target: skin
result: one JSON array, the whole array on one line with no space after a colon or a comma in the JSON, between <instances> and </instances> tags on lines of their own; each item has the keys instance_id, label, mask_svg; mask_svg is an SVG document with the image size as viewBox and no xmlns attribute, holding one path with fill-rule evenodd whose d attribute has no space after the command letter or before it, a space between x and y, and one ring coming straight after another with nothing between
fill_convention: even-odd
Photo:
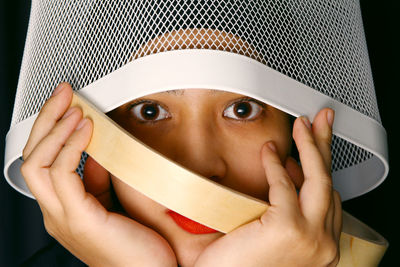
<instances>
[{"instance_id":1,"label":"skin","mask_svg":"<svg viewBox=\"0 0 400 267\"><path fill-rule=\"evenodd\" d=\"M206 90L185 90L184 95L162 94L147 96L146 99L156 100L167 106L171 119L144 126L123 113L128 110L123 106L108 114L124 127L130 130L145 142L173 159L211 179L247 194L266 200L266 195L271 206L262 217L225 235L218 233L199 235L189 234L178 227L165 213L165 208L140 194L113 177L90 157L86 163L84 183L74 171L78 166L81 153L89 143L93 126L91 120L82 120L82 111L77 108L68 111L72 96L72 88L64 82L58 88L57 93L46 102L36 120L23 153L24 162L21 171L29 188L39 203L47 231L72 253L90 266L178 266L232 266L335 266L340 258L338 247L342 221L340 198L337 192L332 189L330 144L332 136L332 124L327 121L329 109L322 109L316 116L309 129L303 121L304 117L296 118L291 134L299 152L302 168L288 155L290 148L290 134L287 116L282 112L267 106L264 115L252 121L244 122L224 118L221 113L234 100L244 96L227 93L213 94ZM114 212L111 180L117 196L127 214ZM82 121L87 122L80 128L76 128ZM269 144L274 145L275 149L269 149Z\"/></svg>"},{"instance_id":2,"label":"skin","mask_svg":"<svg viewBox=\"0 0 400 267\"><path fill-rule=\"evenodd\" d=\"M266 200L268 185L259 155L261 146L267 141L273 140L280 149L280 160L285 161L291 145L291 141L289 119L287 114L271 106L262 106L254 101L245 100L245 96L227 92L197 89L174 91L150 95L126 104L109 113L109 116L128 131L153 148L182 165L198 173L223 185L262 200ZM113 185L119 200L129 216L155 230L168 240L174 250L179 262L188 266L192 265L199 254L210 243L224 234L220 233L201 235L195 235L182 230L175 223L167 214L167 208L144 196L115 177L111 175ZM145 101L159 108L168 110L168 115L158 115L161 119L156 121L146 120L139 120L132 105L136 102L139 115L141 101ZM254 105L253 112L243 119L234 114L234 110L238 104L232 104L237 102ZM225 110L227 116L223 115Z\"/></svg>"}]
</instances>

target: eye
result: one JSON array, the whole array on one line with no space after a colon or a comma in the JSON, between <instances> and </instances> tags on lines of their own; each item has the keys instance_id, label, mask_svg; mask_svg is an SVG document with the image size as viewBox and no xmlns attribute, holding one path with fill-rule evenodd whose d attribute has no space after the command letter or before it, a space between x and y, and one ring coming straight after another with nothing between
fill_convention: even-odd
<instances>
[{"instance_id":1,"label":"eye","mask_svg":"<svg viewBox=\"0 0 400 267\"><path fill-rule=\"evenodd\" d=\"M142 122L152 122L162 120L170 117L168 111L165 110L160 104L150 101L144 101L139 103L131 105L131 111L135 118Z\"/></svg>"},{"instance_id":2,"label":"eye","mask_svg":"<svg viewBox=\"0 0 400 267\"><path fill-rule=\"evenodd\" d=\"M259 104L252 100L241 100L237 102L232 104L224 110L224 111L223 115L226 117L237 120L253 120L257 118L261 113L263 110L263 105Z\"/></svg>"}]
</instances>

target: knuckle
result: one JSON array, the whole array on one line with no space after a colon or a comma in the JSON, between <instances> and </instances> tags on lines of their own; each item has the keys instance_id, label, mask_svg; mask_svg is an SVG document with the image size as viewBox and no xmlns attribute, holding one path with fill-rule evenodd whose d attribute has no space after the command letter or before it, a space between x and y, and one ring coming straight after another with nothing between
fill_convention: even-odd
<instances>
[{"instance_id":1,"label":"knuckle","mask_svg":"<svg viewBox=\"0 0 400 267\"><path fill-rule=\"evenodd\" d=\"M49 132L46 138L49 138L51 140L61 140L61 135L62 131L59 130L59 127L56 127L59 125L55 125L53 129Z\"/></svg>"},{"instance_id":2,"label":"knuckle","mask_svg":"<svg viewBox=\"0 0 400 267\"><path fill-rule=\"evenodd\" d=\"M57 235L57 233L54 226L54 224L47 216L43 218L45 219L43 220L45 229L49 235L55 238Z\"/></svg>"},{"instance_id":3,"label":"knuckle","mask_svg":"<svg viewBox=\"0 0 400 267\"><path fill-rule=\"evenodd\" d=\"M28 151L27 146L25 146L22 152L22 159L25 161L28 157L30 153Z\"/></svg>"},{"instance_id":4,"label":"knuckle","mask_svg":"<svg viewBox=\"0 0 400 267\"><path fill-rule=\"evenodd\" d=\"M340 203L342 202L342 200L339 192L335 190L333 190L333 194L335 199Z\"/></svg>"},{"instance_id":5,"label":"knuckle","mask_svg":"<svg viewBox=\"0 0 400 267\"><path fill-rule=\"evenodd\" d=\"M67 154L73 156L71 155L75 155L75 153L81 153L84 151L80 149L76 146L76 144L73 139L69 138L63 147L63 150L66 151Z\"/></svg>"},{"instance_id":6,"label":"knuckle","mask_svg":"<svg viewBox=\"0 0 400 267\"><path fill-rule=\"evenodd\" d=\"M328 190L333 190L333 182L331 176L327 175L325 175L321 180L324 185L325 185Z\"/></svg>"},{"instance_id":7,"label":"knuckle","mask_svg":"<svg viewBox=\"0 0 400 267\"><path fill-rule=\"evenodd\" d=\"M69 151L74 149L75 147L75 143L73 138L72 137L71 135L70 137L65 143L63 149L68 150L69 150Z\"/></svg>"},{"instance_id":8,"label":"knuckle","mask_svg":"<svg viewBox=\"0 0 400 267\"><path fill-rule=\"evenodd\" d=\"M332 142L331 139L327 140L325 140L327 139L323 140L323 144L325 145L322 145L326 147L326 151L330 151L328 152L331 153Z\"/></svg>"},{"instance_id":9,"label":"knuckle","mask_svg":"<svg viewBox=\"0 0 400 267\"><path fill-rule=\"evenodd\" d=\"M332 131L329 127L324 129L322 129L316 133L315 134L319 137L319 141L320 140L327 144L331 145L332 141Z\"/></svg>"},{"instance_id":10,"label":"knuckle","mask_svg":"<svg viewBox=\"0 0 400 267\"><path fill-rule=\"evenodd\" d=\"M307 240L308 238L303 228L301 227L296 223L292 223L288 228L287 230L286 228L285 234L288 238L288 240L290 240L296 244L304 243L304 240Z\"/></svg>"},{"instance_id":11,"label":"knuckle","mask_svg":"<svg viewBox=\"0 0 400 267\"><path fill-rule=\"evenodd\" d=\"M332 142L331 135L327 136L323 136L320 140L322 141L320 141L323 145L324 146L328 148L331 148Z\"/></svg>"},{"instance_id":12,"label":"knuckle","mask_svg":"<svg viewBox=\"0 0 400 267\"><path fill-rule=\"evenodd\" d=\"M283 177L276 182L279 184L279 185L285 187L283 188L291 189L295 189L295 187L293 183L290 178L285 175L283 175Z\"/></svg>"},{"instance_id":13,"label":"knuckle","mask_svg":"<svg viewBox=\"0 0 400 267\"><path fill-rule=\"evenodd\" d=\"M80 140L78 135L72 135L67 141L65 145L64 146L65 150L69 151L69 154L72 155L81 155L85 149L85 147L84 143Z\"/></svg>"},{"instance_id":14,"label":"knuckle","mask_svg":"<svg viewBox=\"0 0 400 267\"><path fill-rule=\"evenodd\" d=\"M57 177L61 175L62 173L62 171L60 167L54 164L49 168L49 173L51 177Z\"/></svg>"},{"instance_id":15,"label":"knuckle","mask_svg":"<svg viewBox=\"0 0 400 267\"><path fill-rule=\"evenodd\" d=\"M52 105L53 100L54 99L50 97L46 102L45 100L45 102L40 110L40 115L46 114L49 113L50 110Z\"/></svg>"},{"instance_id":16,"label":"knuckle","mask_svg":"<svg viewBox=\"0 0 400 267\"><path fill-rule=\"evenodd\" d=\"M27 162L29 161L24 161L26 162L23 162L20 168L20 171L23 177L25 177L29 176L32 171L32 167L30 163Z\"/></svg>"},{"instance_id":17,"label":"knuckle","mask_svg":"<svg viewBox=\"0 0 400 267\"><path fill-rule=\"evenodd\" d=\"M85 238L90 230L87 225L86 226L83 222L82 224L80 219L68 217L68 226L69 232L72 238L77 239Z\"/></svg>"},{"instance_id":18,"label":"knuckle","mask_svg":"<svg viewBox=\"0 0 400 267\"><path fill-rule=\"evenodd\" d=\"M331 147L332 143L332 133L330 130L327 136L326 136L324 140L329 147Z\"/></svg>"},{"instance_id":19,"label":"knuckle","mask_svg":"<svg viewBox=\"0 0 400 267\"><path fill-rule=\"evenodd\" d=\"M308 150L313 147L316 147L316 144L314 140L311 136L307 136L300 139L295 140L298 148L299 153L304 153L304 151Z\"/></svg>"},{"instance_id":20,"label":"knuckle","mask_svg":"<svg viewBox=\"0 0 400 267\"><path fill-rule=\"evenodd\" d=\"M320 250L319 248L318 253L321 257L321 261L325 264L330 264L339 258L339 250L338 246L334 240L332 239L334 238L328 237L330 238L326 238L321 242L319 242Z\"/></svg>"},{"instance_id":21,"label":"knuckle","mask_svg":"<svg viewBox=\"0 0 400 267\"><path fill-rule=\"evenodd\" d=\"M334 245L329 245L327 249L326 248L324 254L326 259L326 263L330 263L334 261L337 257L338 258L339 251L335 243Z\"/></svg>"},{"instance_id":22,"label":"knuckle","mask_svg":"<svg viewBox=\"0 0 400 267\"><path fill-rule=\"evenodd\" d=\"M339 262L340 254L339 246L331 235L325 234L320 235L315 233L313 235L313 230L309 231L306 227L302 227L300 223L292 225L287 229L285 229L285 240L290 240L290 244L295 244L296 251L301 251L303 256L306 261L318 262L323 266L335 266Z\"/></svg>"},{"instance_id":23,"label":"knuckle","mask_svg":"<svg viewBox=\"0 0 400 267\"><path fill-rule=\"evenodd\" d=\"M340 251L338 251L337 256L333 261L331 265L332 266L337 266L339 264L340 260Z\"/></svg>"}]
</instances>

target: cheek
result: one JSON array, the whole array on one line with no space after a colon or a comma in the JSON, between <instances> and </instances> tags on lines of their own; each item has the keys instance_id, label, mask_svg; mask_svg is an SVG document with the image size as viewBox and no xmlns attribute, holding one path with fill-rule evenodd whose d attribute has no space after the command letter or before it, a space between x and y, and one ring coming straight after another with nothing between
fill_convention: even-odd
<instances>
[{"instance_id":1,"label":"cheek","mask_svg":"<svg viewBox=\"0 0 400 267\"><path fill-rule=\"evenodd\" d=\"M266 179L264 169L262 165L260 154L261 146L265 142L265 138L247 138L241 134L237 135L232 135L232 132L228 138L228 136L224 138L224 158L227 164L227 173L226 178L221 181L222 184L240 192L260 199L265 200L268 189L268 185Z\"/></svg>"},{"instance_id":2,"label":"cheek","mask_svg":"<svg viewBox=\"0 0 400 267\"><path fill-rule=\"evenodd\" d=\"M223 138L224 141L223 152L224 157L228 166L228 171L227 176L230 178L222 182L222 184L248 195L258 198L262 200L266 200L267 193L269 188L261 158L261 149L264 143L271 140L275 142L278 148L280 158L283 163L290 148L290 134L283 124L276 128L276 123L271 122L272 125L262 124L258 125L254 124L252 128L250 125L242 128L238 127L224 131Z\"/></svg>"},{"instance_id":3,"label":"cheek","mask_svg":"<svg viewBox=\"0 0 400 267\"><path fill-rule=\"evenodd\" d=\"M165 212L166 208L156 202L145 196L136 190L132 188L117 178L112 175L111 176L114 189L119 201L123 207L130 217L135 219L143 224L156 226L154 218L158 218L161 213Z\"/></svg>"}]
</instances>

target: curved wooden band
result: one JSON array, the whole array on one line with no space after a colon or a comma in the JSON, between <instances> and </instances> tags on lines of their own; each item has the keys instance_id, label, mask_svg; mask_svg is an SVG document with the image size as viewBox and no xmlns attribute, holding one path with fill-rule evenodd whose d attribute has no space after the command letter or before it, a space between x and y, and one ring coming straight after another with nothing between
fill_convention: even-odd
<instances>
[{"instance_id":1,"label":"curved wooden band","mask_svg":"<svg viewBox=\"0 0 400 267\"><path fill-rule=\"evenodd\" d=\"M260 217L269 208L267 203L220 185L210 180L200 176L170 160L147 146L129 133L87 101L76 92L74 93L71 105L81 107L84 116L90 118L94 126L92 138L86 152L111 173L135 189L157 202L193 220L224 233L229 232L240 226ZM369 234L368 239L363 239L366 232L370 233L370 229L346 213L344 222L352 226L343 229L349 231L342 233L340 244L342 257L339 266L374 266L379 262L387 247L387 241L377 233ZM359 231L360 227L367 230Z\"/></svg>"},{"instance_id":2,"label":"curved wooden band","mask_svg":"<svg viewBox=\"0 0 400 267\"><path fill-rule=\"evenodd\" d=\"M83 112L83 116L90 118L93 122L94 128L90 143L86 149L87 153L112 174L151 199L165 206L198 222L224 233L229 232L240 226L261 216L268 208L267 203L222 186L208 179L202 177L168 159L159 153L150 148L125 130L74 91L71 106L79 106Z\"/></svg>"}]
</instances>

